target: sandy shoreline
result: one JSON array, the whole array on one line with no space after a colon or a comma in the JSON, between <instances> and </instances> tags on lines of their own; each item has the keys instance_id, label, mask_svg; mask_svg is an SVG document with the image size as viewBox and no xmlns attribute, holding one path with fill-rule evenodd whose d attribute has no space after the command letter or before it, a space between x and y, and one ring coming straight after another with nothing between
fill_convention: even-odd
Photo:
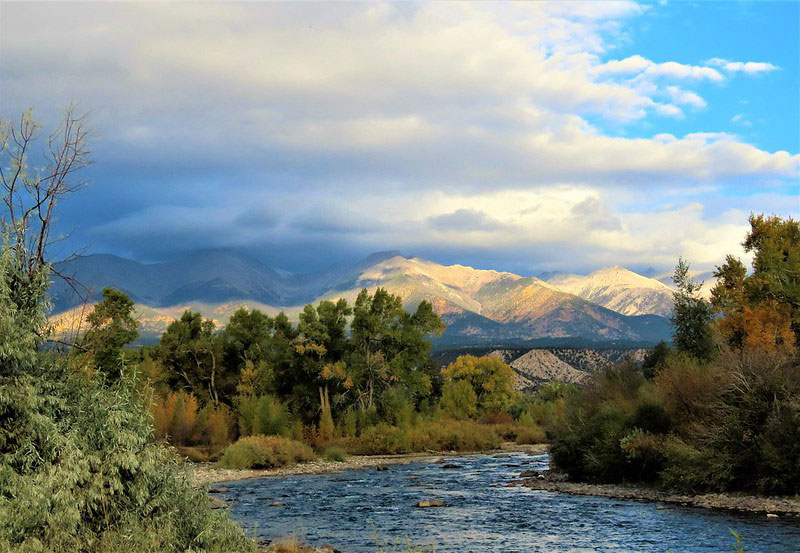
<instances>
[{"instance_id":1,"label":"sandy shoreline","mask_svg":"<svg viewBox=\"0 0 800 553\"><path fill-rule=\"evenodd\" d=\"M500 449L476 452L444 452L370 456L350 456L344 461L339 462L319 460L275 469L252 469L240 470L215 468L209 463L200 463L191 465L189 472L191 480L198 486L255 478L318 474L371 468L396 464L407 464L417 462L423 462L432 463L447 457L484 454L499 454L513 452L526 452L534 455L546 453L548 449L547 444L527 445L519 445L508 443L502 445Z\"/></svg>"},{"instance_id":2,"label":"sandy shoreline","mask_svg":"<svg viewBox=\"0 0 800 553\"><path fill-rule=\"evenodd\" d=\"M591 484L549 480L545 478L525 478L518 483L532 489L553 492L660 503L665 503L702 508L719 509L751 513L767 514L782 517L800 517L800 501L787 498L773 497L763 497L747 495L717 494L686 495L670 493L642 487L617 485Z\"/></svg>"}]
</instances>

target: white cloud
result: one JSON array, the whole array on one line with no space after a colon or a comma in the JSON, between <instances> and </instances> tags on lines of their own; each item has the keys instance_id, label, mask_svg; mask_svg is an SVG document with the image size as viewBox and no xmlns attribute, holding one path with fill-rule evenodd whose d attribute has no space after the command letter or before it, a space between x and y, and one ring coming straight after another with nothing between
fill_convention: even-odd
<instances>
[{"instance_id":1,"label":"white cloud","mask_svg":"<svg viewBox=\"0 0 800 553\"><path fill-rule=\"evenodd\" d=\"M708 105L704 99L694 92L682 89L677 86L668 86L666 89L673 102L679 104L688 105L692 107L700 109L704 108Z\"/></svg>"},{"instance_id":2,"label":"white cloud","mask_svg":"<svg viewBox=\"0 0 800 553\"><path fill-rule=\"evenodd\" d=\"M745 114L737 114L732 117L730 121L735 124L746 127L751 127L753 123L746 119Z\"/></svg>"},{"instance_id":3,"label":"white cloud","mask_svg":"<svg viewBox=\"0 0 800 553\"><path fill-rule=\"evenodd\" d=\"M756 74L780 69L776 66L767 62L735 62L720 58L712 58L706 61L706 65L711 65L722 68L726 71L732 73L742 72L748 74Z\"/></svg>"},{"instance_id":4,"label":"white cloud","mask_svg":"<svg viewBox=\"0 0 800 553\"><path fill-rule=\"evenodd\" d=\"M710 67L689 65L672 61L656 63L637 54L621 60L613 60L597 66L592 70L598 75L616 75L637 74L652 77L666 77L676 79L690 79L701 80L705 79L717 82L722 81L724 77L716 70Z\"/></svg>"}]
</instances>

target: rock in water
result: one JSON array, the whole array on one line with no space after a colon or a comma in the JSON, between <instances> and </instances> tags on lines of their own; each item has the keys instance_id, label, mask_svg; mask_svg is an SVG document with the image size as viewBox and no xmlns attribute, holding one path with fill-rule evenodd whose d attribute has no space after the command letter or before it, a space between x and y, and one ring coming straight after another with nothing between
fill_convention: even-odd
<instances>
[{"instance_id":1,"label":"rock in water","mask_svg":"<svg viewBox=\"0 0 800 553\"><path fill-rule=\"evenodd\" d=\"M421 508L444 507L450 506L443 501L437 500L420 500L416 505L416 507Z\"/></svg>"}]
</instances>

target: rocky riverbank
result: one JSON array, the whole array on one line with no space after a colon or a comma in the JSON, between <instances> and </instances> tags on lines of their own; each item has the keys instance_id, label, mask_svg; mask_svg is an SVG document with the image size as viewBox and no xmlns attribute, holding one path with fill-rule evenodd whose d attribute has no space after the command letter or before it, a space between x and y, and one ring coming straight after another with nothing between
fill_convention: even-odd
<instances>
[{"instance_id":1,"label":"rocky riverbank","mask_svg":"<svg viewBox=\"0 0 800 553\"><path fill-rule=\"evenodd\" d=\"M209 484L265 477L274 477L309 474L318 474L381 467L396 464L405 464L417 462L439 462L442 458L485 453L499 453L513 451L523 451L534 455L546 453L548 448L546 444L528 445L519 445L511 443L504 443L500 449L486 452L474 452L468 453L458 452L417 453L398 455L362 456L351 456L341 462L320 460L273 469L251 469L237 470L216 468L212 463L198 463L188 465L191 480L198 486L204 486Z\"/></svg>"},{"instance_id":2,"label":"rocky riverbank","mask_svg":"<svg viewBox=\"0 0 800 553\"><path fill-rule=\"evenodd\" d=\"M534 489L555 492L652 502L657 502L687 506L728 510L764 514L769 517L800 517L800 501L788 498L763 497L733 494L710 494L692 495L674 494L653 489L634 486L578 483L566 481L563 476L547 472L523 471L521 480L515 483Z\"/></svg>"}]
</instances>

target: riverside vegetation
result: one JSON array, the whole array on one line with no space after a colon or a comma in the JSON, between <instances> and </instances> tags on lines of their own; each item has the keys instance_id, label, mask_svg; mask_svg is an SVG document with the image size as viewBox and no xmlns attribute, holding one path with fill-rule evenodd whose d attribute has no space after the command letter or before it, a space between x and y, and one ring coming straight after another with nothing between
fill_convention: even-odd
<instances>
[{"instance_id":1,"label":"riverside vegetation","mask_svg":"<svg viewBox=\"0 0 800 553\"><path fill-rule=\"evenodd\" d=\"M256 545L222 512L212 510L204 492L190 485L174 451L195 460L214 460L227 467L275 467L323 456L334 460L352 454L487 450L507 439L530 444L552 438L555 464L577 479L646 481L684 489L738 489L774 493L797 493L800 426L796 345L798 330L798 229L792 220L752 218L753 231L745 244L757 254L752 276L732 257L721 268L712 308L697 296L684 264L679 265L674 350L662 344L652 352L643 374L629 363L600 374L586 389L552 382L533 395L522 396L512 389L513 371L498 358L463 356L440 371L429 359L430 341L444 326L427 301L410 314L400 298L384 291L362 292L352 307L342 300L306 306L295 326L282 314L272 318L256 310L240 309L221 332L197 313L187 312L168 327L156 348L125 349L138 335L131 298L109 288L87 318L88 328L65 352L42 348L48 339L46 290L54 272L46 256L51 219L61 198L78 187L69 179L88 162L83 121L70 111L50 141L52 157L46 171L29 173L27 157L41 130L28 112L15 124L0 124L4 198L9 214L3 218L0 263L0 542L0 551L253 551Z\"/></svg>"},{"instance_id":2,"label":"riverside vegetation","mask_svg":"<svg viewBox=\"0 0 800 553\"><path fill-rule=\"evenodd\" d=\"M714 275L718 278L709 303L697 296L699 286L688 277L688 265L682 261L677 266L673 347L660 343L646 359L643 371L627 362L596 375L589 385L570 396L561 417L549 426L554 465L574 480L609 483L626 482L646 484L685 493L742 491L761 494L800 495L800 363L797 346L800 335L800 224L776 217L750 216L751 229L742 245L754 256L750 275L740 261L729 255Z\"/></svg>"}]
</instances>

